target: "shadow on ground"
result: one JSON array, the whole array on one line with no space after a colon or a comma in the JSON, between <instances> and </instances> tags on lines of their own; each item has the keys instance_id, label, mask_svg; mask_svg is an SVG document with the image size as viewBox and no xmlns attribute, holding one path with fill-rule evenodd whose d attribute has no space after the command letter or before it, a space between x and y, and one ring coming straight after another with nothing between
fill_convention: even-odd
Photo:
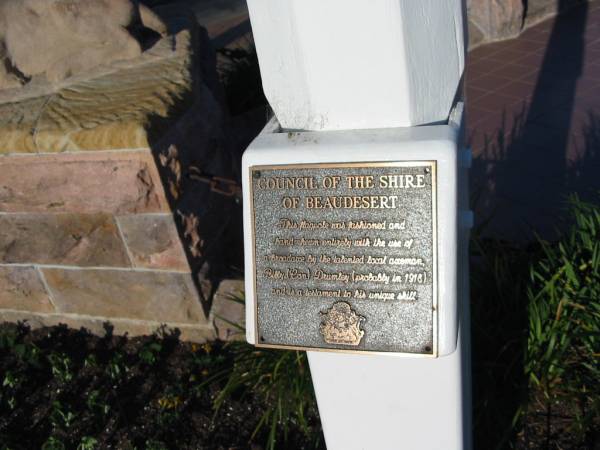
<instances>
[{"instance_id":1,"label":"shadow on ground","mask_svg":"<svg viewBox=\"0 0 600 450\"><path fill-rule=\"evenodd\" d=\"M168 112L158 112L148 119L147 128L150 145L188 261L205 313L209 316L213 297L221 280L243 277L243 244L241 186L241 154L266 123L265 100L262 92L255 52L242 48L216 53L205 29L197 25L193 11L180 2L161 1L153 10L169 26L169 34L173 36L180 32L190 33L193 49L190 66L192 82L188 92L173 101ZM222 71L218 72L217 57L221 58Z\"/></svg>"},{"instance_id":2,"label":"shadow on ground","mask_svg":"<svg viewBox=\"0 0 600 450\"><path fill-rule=\"evenodd\" d=\"M591 108L574 107L585 60L585 36L589 5L584 4L556 19L550 35L533 95L529 102L524 101L519 114L504 113L497 131L485 137L483 153L474 160L472 175L472 206L479 219L472 248L472 331L473 353L475 440L477 449L526 448L552 449L564 447L559 436L550 436L556 431L551 423L561 418L549 416L541 418L548 424L543 440L539 434L529 436L527 411L521 409L529 395L523 365L527 339L527 308L526 285L529 280L529 265L539 251L539 245L532 244L538 235L551 240L557 237L569 224L562 221L568 196L576 192L584 200L596 200L600 187L600 115ZM560 0L560 9L568 6L569 0ZM515 427L515 421L524 425Z\"/></svg>"},{"instance_id":3,"label":"shadow on ground","mask_svg":"<svg viewBox=\"0 0 600 450\"><path fill-rule=\"evenodd\" d=\"M584 64L585 52L585 33L589 4L583 4L556 19L550 35L533 96L528 102L524 100L519 114L512 115L507 111L496 132L486 137L483 152L474 162L472 173L473 207L486 234L506 237L515 240L530 240L537 233L545 237L554 237L558 225L556 221L564 206L567 194L577 192L585 201L600 189L600 177L596 176L600 168L598 128L599 117L592 108L585 110L585 101L578 100L578 108L574 108ZM561 4L570 2L561 0Z\"/></svg>"}]
</instances>

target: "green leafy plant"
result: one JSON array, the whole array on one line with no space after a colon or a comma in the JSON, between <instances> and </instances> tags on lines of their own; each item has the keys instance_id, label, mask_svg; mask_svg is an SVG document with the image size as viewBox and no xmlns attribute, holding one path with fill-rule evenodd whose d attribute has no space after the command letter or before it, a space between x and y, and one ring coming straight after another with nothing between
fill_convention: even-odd
<instances>
[{"instance_id":1,"label":"green leafy plant","mask_svg":"<svg viewBox=\"0 0 600 450\"><path fill-rule=\"evenodd\" d=\"M253 346L240 342L231 342L231 347L234 357L233 367L225 385L215 400L215 407L218 412L226 400L235 394L252 392L264 401L265 408L251 437L255 437L264 427L268 432L266 446L267 450L271 450L282 447L287 440L290 427L295 424L304 432L307 441L312 441L315 447L319 444L321 435L314 423L318 416L315 397L306 353L298 351L275 350L265 349L258 350ZM235 302L244 302L243 292L229 299Z\"/></svg>"},{"instance_id":2,"label":"green leafy plant","mask_svg":"<svg viewBox=\"0 0 600 450\"><path fill-rule=\"evenodd\" d=\"M59 439L53 436L50 436L44 443L42 446L42 450L65 450L65 446L63 442Z\"/></svg>"},{"instance_id":3,"label":"green leafy plant","mask_svg":"<svg viewBox=\"0 0 600 450\"><path fill-rule=\"evenodd\" d=\"M94 450L98 444L98 440L94 438L89 436L84 436L81 440L78 446L77 445L77 450Z\"/></svg>"},{"instance_id":4,"label":"green leafy plant","mask_svg":"<svg viewBox=\"0 0 600 450\"><path fill-rule=\"evenodd\" d=\"M202 448L206 445L217 448L245 448L256 425L263 414L263 393L258 394L245 384L234 390L232 398L223 401L218 420L211 422L210 417L214 412L214 400L228 381L234 366L234 350L239 344L228 344L221 341L193 344L179 342L177 331L160 330L154 336L130 339L111 335L101 338L63 327L54 327L38 330L23 329L13 324L1 324L0 361L0 446L17 449L26 441L28 447L49 449L122 448ZM277 424L277 448L282 446L281 426L291 426L290 447L308 449L295 417L287 417L284 411L282 424ZM37 369L15 354L15 346L28 349L40 349L40 365ZM263 424L255 438L264 442L269 429ZM10 394L18 400L15 409L11 411L6 401ZM31 433L24 425L31 415L36 433ZM36 350L27 350L20 355L36 354ZM308 424L318 431L318 424L314 421ZM302 367L303 375L308 377L307 367ZM140 357L147 350L149 357Z\"/></svg>"},{"instance_id":5,"label":"green leafy plant","mask_svg":"<svg viewBox=\"0 0 600 450\"><path fill-rule=\"evenodd\" d=\"M116 381L120 380L128 372L128 368L125 362L125 359L123 354L117 351L109 361L107 365L106 370L111 380Z\"/></svg>"},{"instance_id":6,"label":"green leafy plant","mask_svg":"<svg viewBox=\"0 0 600 450\"><path fill-rule=\"evenodd\" d=\"M66 430L70 428L76 418L76 414L75 414L66 407L59 401L55 400L52 404L52 407L50 415L50 421L55 429L61 429Z\"/></svg>"},{"instance_id":7,"label":"green leafy plant","mask_svg":"<svg viewBox=\"0 0 600 450\"><path fill-rule=\"evenodd\" d=\"M9 370L5 374L2 384L2 389L0 392L0 400L5 400L10 409L14 410L17 404L16 397L14 393L19 384L19 378L14 372Z\"/></svg>"},{"instance_id":8,"label":"green leafy plant","mask_svg":"<svg viewBox=\"0 0 600 450\"><path fill-rule=\"evenodd\" d=\"M146 441L145 446L146 450L167 450L167 447L163 442L156 440L151 439Z\"/></svg>"},{"instance_id":9,"label":"green leafy plant","mask_svg":"<svg viewBox=\"0 0 600 450\"><path fill-rule=\"evenodd\" d=\"M18 382L18 377L11 371L7 371L3 380L2 386L5 387L14 388L17 386Z\"/></svg>"},{"instance_id":10,"label":"green leafy plant","mask_svg":"<svg viewBox=\"0 0 600 450\"><path fill-rule=\"evenodd\" d=\"M40 350L35 344L22 342L22 335L28 332L29 328L22 323L19 323L16 329L3 330L0 334L0 350L5 351L15 356L22 364L38 369L42 368L42 359Z\"/></svg>"},{"instance_id":11,"label":"green leafy plant","mask_svg":"<svg viewBox=\"0 0 600 450\"><path fill-rule=\"evenodd\" d=\"M542 242L543 258L531 268L531 283L528 291L529 301L529 329L527 342L526 371L531 387L543 394L548 416L552 416L553 405L561 402L563 409L557 413L571 421L571 432L576 433L583 439L589 439L593 429L599 426L600 410L600 208L572 196L570 204L574 224L565 236L557 243Z\"/></svg>"},{"instance_id":12,"label":"green leafy plant","mask_svg":"<svg viewBox=\"0 0 600 450\"><path fill-rule=\"evenodd\" d=\"M102 400L100 390L92 390L87 397L86 404L87 408L92 412L101 414L102 416L106 416L110 411L110 405Z\"/></svg>"},{"instance_id":13,"label":"green leafy plant","mask_svg":"<svg viewBox=\"0 0 600 450\"><path fill-rule=\"evenodd\" d=\"M258 350L247 344L239 343L234 344L235 362L233 371L227 383L216 400L215 404L218 408L228 396L241 389L246 389L255 393L264 400L265 407L264 411L254 432L254 436L265 426L268 431L268 438L266 448L272 450L286 442L290 425L297 424L309 439L317 440L310 425L309 416L316 416L316 401L309 370L306 352L278 350Z\"/></svg>"},{"instance_id":14,"label":"green leafy plant","mask_svg":"<svg viewBox=\"0 0 600 450\"><path fill-rule=\"evenodd\" d=\"M73 374L71 368L72 364L70 358L66 354L62 353L52 353L48 356L48 360L51 366L51 370L54 377L62 383L66 383L70 382L73 378Z\"/></svg>"},{"instance_id":15,"label":"green leafy plant","mask_svg":"<svg viewBox=\"0 0 600 450\"><path fill-rule=\"evenodd\" d=\"M158 361L160 353L162 349L162 345L158 341L154 340L149 342L143 346L140 350L138 355L141 360L150 365L154 364Z\"/></svg>"},{"instance_id":16,"label":"green leafy plant","mask_svg":"<svg viewBox=\"0 0 600 450\"><path fill-rule=\"evenodd\" d=\"M162 427L169 427L176 423L179 419L181 410L184 403L184 393L177 393L177 387L170 388L162 395L156 401L158 407L157 410L157 424Z\"/></svg>"},{"instance_id":17,"label":"green leafy plant","mask_svg":"<svg viewBox=\"0 0 600 450\"><path fill-rule=\"evenodd\" d=\"M527 288L529 277L530 265L539 253L539 246L518 244L482 236L476 229L470 243L471 263L470 269L472 350L474 426L475 448L502 449L508 448L518 430L523 406L527 399L527 385L523 368L523 363L527 326Z\"/></svg>"},{"instance_id":18,"label":"green leafy plant","mask_svg":"<svg viewBox=\"0 0 600 450\"><path fill-rule=\"evenodd\" d=\"M85 357L83 365L84 368L89 369L97 368L98 366L98 362L96 357L94 354L90 354Z\"/></svg>"}]
</instances>

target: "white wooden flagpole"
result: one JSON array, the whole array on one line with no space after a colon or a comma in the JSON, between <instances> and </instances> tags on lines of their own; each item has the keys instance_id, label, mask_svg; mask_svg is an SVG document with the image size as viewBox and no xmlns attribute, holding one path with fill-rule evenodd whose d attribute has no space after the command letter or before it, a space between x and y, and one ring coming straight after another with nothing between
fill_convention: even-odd
<instances>
[{"instance_id":1,"label":"white wooden flagpole","mask_svg":"<svg viewBox=\"0 0 600 450\"><path fill-rule=\"evenodd\" d=\"M454 203L449 213L439 214L438 229L453 230L441 236L453 236L453 242L440 241L441 254L438 263L440 285L439 353L437 358L308 352L311 371L327 445L330 450L374 449L441 450L471 449L470 343L468 275L468 196L466 187L468 155L463 149L461 89L465 57L464 4L461 0L247 0L261 69L264 91L283 130L320 132L408 127L419 127L419 141L406 149L410 158L435 154L436 148L447 146L447 140L438 140L439 130L445 127L453 137L456 154L454 175L440 179L438 189L454 193ZM255 344L255 330L251 320L255 304L254 287L247 274L248 341ZM250 213L246 213L246 234L249 234ZM252 256L246 254L246 266L254 264ZM262 150L266 159L277 153ZM365 158L370 158L369 149L364 148ZM454 121L448 119L453 110L455 115ZM332 159L341 158L332 150ZM307 161L314 154L308 149Z\"/></svg>"}]
</instances>

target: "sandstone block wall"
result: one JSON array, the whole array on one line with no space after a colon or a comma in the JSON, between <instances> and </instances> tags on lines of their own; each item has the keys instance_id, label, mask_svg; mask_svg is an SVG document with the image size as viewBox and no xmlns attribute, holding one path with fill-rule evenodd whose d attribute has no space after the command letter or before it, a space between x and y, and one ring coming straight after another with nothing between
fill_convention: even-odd
<instances>
[{"instance_id":1,"label":"sandstone block wall","mask_svg":"<svg viewBox=\"0 0 600 450\"><path fill-rule=\"evenodd\" d=\"M209 278L205 254L210 215L201 213L204 207L185 175L191 163L216 172L228 163L217 156L222 146L222 113L202 56L201 37L198 30L184 13L165 12L171 31L137 59L118 62L52 85L36 79L22 88L0 91L0 321L26 320L34 326L64 323L101 333L105 322L111 322L115 333L148 334L163 324L181 329L183 339L201 341L229 333L215 329L216 311L229 312L228 297L243 288L239 282L227 281L219 285Z\"/></svg>"},{"instance_id":2,"label":"sandstone block wall","mask_svg":"<svg viewBox=\"0 0 600 450\"><path fill-rule=\"evenodd\" d=\"M569 8L585 2L594 0L467 0L469 24L469 43L471 48L484 43L517 37L523 29Z\"/></svg>"}]
</instances>

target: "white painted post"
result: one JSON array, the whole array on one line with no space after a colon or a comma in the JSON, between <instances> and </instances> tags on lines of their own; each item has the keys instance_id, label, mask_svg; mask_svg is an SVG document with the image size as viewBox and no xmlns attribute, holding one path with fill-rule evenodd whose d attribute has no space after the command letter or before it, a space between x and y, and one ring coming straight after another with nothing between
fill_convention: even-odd
<instances>
[{"instance_id":1,"label":"white painted post","mask_svg":"<svg viewBox=\"0 0 600 450\"><path fill-rule=\"evenodd\" d=\"M448 175L441 176L437 194L449 195L451 209L439 215L440 277L439 302L443 310L439 320L440 346L438 358L416 358L392 356L308 352L309 360L327 445L330 450L374 449L455 450L471 448L470 348L468 274L468 206L466 163L468 156L462 149L462 114L460 84L464 69L464 3L456 0L247 0L260 64L264 90L283 130L308 130L323 132L319 145L331 141L331 154L319 153L313 145L297 143L304 151L297 150L289 156L282 154L283 140L268 136L274 129L265 130L253 145L255 150L245 155L244 171L252 165L315 162L338 162L347 156L349 162L366 159L394 160L394 142L398 142L406 159L437 159L438 150L448 148L457 155L450 158ZM340 135L328 133L332 130L384 129L395 127L413 127L427 124L432 126L386 132L379 137L384 143L372 155L360 142L368 142L370 135L350 130L344 146L335 146ZM251 246L246 245L247 341L255 343L253 319L255 303L253 281L248 271L253 264ZM251 213L246 206L250 201L245 178L245 233L251 234ZM440 209L449 205L439 201Z\"/></svg>"},{"instance_id":2,"label":"white painted post","mask_svg":"<svg viewBox=\"0 0 600 450\"><path fill-rule=\"evenodd\" d=\"M463 4L459 0L247 0L265 93L283 129L328 130L403 127L445 122L455 99L464 67Z\"/></svg>"}]
</instances>

